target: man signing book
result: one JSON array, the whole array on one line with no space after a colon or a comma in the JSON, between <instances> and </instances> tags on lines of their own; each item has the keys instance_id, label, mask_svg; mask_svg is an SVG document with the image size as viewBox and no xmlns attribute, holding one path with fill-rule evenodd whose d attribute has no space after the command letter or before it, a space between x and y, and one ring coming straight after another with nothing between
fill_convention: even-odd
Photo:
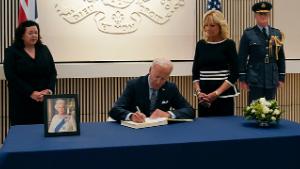
<instances>
[{"instance_id":1,"label":"man signing book","mask_svg":"<svg viewBox=\"0 0 300 169\"><path fill-rule=\"evenodd\" d=\"M168 81L168 79L173 69L173 65L171 61L167 59L162 58L158 58L153 61L148 74L129 81L128 80L126 88L123 93L117 101L112 108L109 113L110 117L118 121L125 120L129 120L140 123L144 122L146 117L155 118L163 117L177 119L186 119L195 117L194 111L190 104L186 100L180 93L178 89L175 84Z\"/></svg>"}]
</instances>

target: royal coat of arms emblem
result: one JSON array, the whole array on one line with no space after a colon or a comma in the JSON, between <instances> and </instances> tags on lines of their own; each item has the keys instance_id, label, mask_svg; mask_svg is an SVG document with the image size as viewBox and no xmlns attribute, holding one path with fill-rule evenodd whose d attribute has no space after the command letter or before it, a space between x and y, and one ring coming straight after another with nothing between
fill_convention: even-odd
<instances>
[{"instance_id":1,"label":"royal coat of arms emblem","mask_svg":"<svg viewBox=\"0 0 300 169\"><path fill-rule=\"evenodd\" d=\"M184 0L81 0L80 3L74 3L74 0L56 0L55 7L57 14L67 22L71 24L75 24L82 21L92 15L97 26L98 30L104 33L113 34L126 34L135 32L138 28L143 18L147 18L156 24L164 24L168 22L177 10L185 6Z\"/></svg>"}]
</instances>

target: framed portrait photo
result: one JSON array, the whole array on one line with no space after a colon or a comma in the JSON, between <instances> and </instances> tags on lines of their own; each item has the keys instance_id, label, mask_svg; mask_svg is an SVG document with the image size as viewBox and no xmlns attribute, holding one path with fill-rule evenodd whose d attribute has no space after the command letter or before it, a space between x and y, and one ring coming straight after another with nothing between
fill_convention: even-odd
<instances>
[{"instance_id":1,"label":"framed portrait photo","mask_svg":"<svg viewBox=\"0 0 300 169\"><path fill-rule=\"evenodd\" d=\"M65 94L61 95L48 95L44 96L44 132L46 137L56 136L79 135L80 133L80 110L78 102L78 96L75 94Z\"/></svg>"}]
</instances>

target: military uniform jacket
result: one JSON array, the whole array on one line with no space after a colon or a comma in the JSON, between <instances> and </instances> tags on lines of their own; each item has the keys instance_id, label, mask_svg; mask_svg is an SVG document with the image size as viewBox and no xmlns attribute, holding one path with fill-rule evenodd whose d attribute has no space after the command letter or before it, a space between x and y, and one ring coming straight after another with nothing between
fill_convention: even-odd
<instances>
[{"instance_id":1,"label":"military uniform jacket","mask_svg":"<svg viewBox=\"0 0 300 169\"><path fill-rule=\"evenodd\" d=\"M278 84L278 81L284 81L285 75L285 56L284 52L283 45L278 46L276 51L276 45L274 40L270 40L272 36L277 38L281 40L283 36L279 30L269 26L269 36L265 37L261 30L260 30L258 26L254 26L245 30L241 39L240 44L239 54L240 64L240 81L247 82L250 87L272 88L276 88Z\"/></svg>"}]
</instances>

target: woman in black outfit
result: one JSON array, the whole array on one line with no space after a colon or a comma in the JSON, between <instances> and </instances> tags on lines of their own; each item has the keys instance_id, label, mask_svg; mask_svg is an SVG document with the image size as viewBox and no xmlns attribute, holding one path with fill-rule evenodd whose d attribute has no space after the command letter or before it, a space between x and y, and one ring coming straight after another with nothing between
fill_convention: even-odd
<instances>
[{"instance_id":1,"label":"woman in black outfit","mask_svg":"<svg viewBox=\"0 0 300 169\"><path fill-rule=\"evenodd\" d=\"M11 125L28 124L36 124L43 123L43 101L44 95L51 94L54 92L57 74L54 62L51 54L48 48L41 42L39 26L35 21L25 21L18 26L15 33L15 40L13 44L5 50L4 67L5 76L8 82L9 94L9 117Z\"/></svg>"},{"instance_id":2,"label":"woman in black outfit","mask_svg":"<svg viewBox=\"0 0 300 169\"><path fill-rule=\"evenodd\" d=\"M198 116L213 116L234 115L234 96L238 95L238 91L234 85L238 77L238 60L235 42L229 38L229 34L228 25L222 13L216 10L210 10L204 15L203 24L203 38L197 44L194 59L192 72L193 76L193 87L199 101L198 110Z\"/></svg>"}]
</instances>

